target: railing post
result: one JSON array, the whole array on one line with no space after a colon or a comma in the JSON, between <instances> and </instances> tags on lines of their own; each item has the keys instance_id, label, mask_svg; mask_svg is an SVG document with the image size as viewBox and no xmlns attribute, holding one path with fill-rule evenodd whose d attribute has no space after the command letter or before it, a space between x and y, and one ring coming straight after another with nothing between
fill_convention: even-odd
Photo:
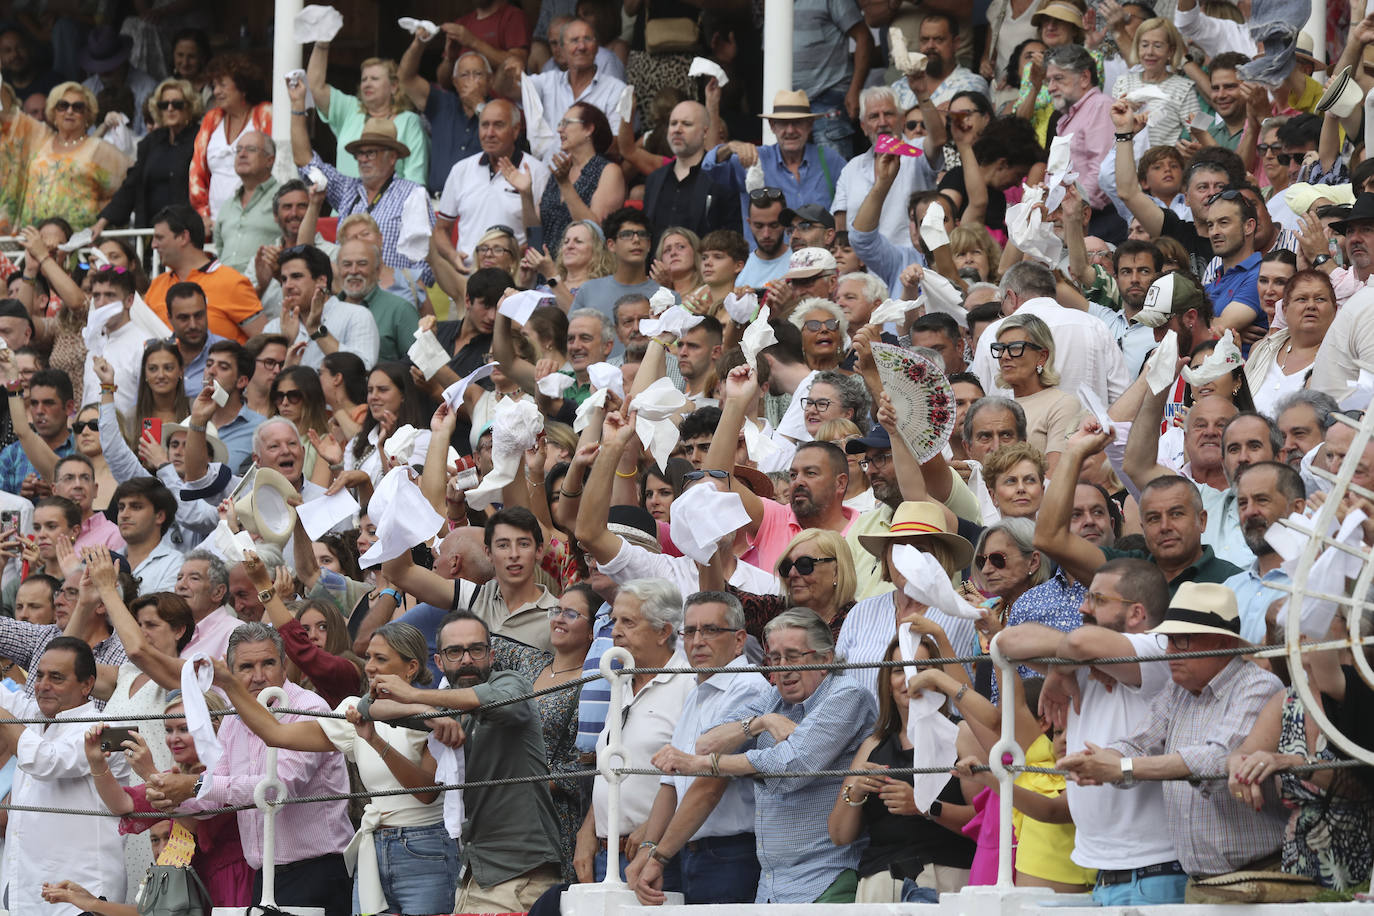
<instances>
[{"instance_id":1,"label":"railing post","mask_svg":"<svg viewBox=\"0 0 1374 916\"><path fill-rule=\"evenodd\" d=\"M1015 775L1004 763L1004 757L1010 753L1012 766L1024 766L1025 756L1015 737L1015 716L1013 680L1016 675L1015 666L1006 659L999 646L1000 632L990 643L989 651L1000 679L1001 715L1001 736L989 753L989 765L999 782L999 848L997 888L1010 888L1014 886L1013 851L1013 786Z\"/></svg>"},{"instance_id":2,"label":"railing post","mask_svg":"<svg viewBox=\"0 0 1374 916\"><path fill-rule=\"evenodd\" d=\"M607 805L607 868L603 883L612 886L625 886L620 877L620 837L619 833L620 785L623 775L616 770L628 766L628 759L622 743L623 709L627 700L625 691L632 677L611 666L617 661L626 666L634 666L633 656L628 650L620 647L614 647L602 654L599 665L600 671L610 684L610 699L607 714L607 743L598 760L598 768L608 784Z\"/></svg>"},{"instance_id":3,"label":"railing post","mask_svg":"<svg viewBox=\"0 0 1374 916\"><path fill-rule=\"evenodd\" d=\"M275 818L278 804L286 795L286 785L279 779L277 769L277 748L268 746L264 776L254 789L254 805L263 812L264 822L262 848L262 895L259 903L263 906L275 907ZM258 702L267 707L270 700L277 699L284 704L288 698L283 688L274 686L263 689L258 696ZM272 799L267 799L268 790L274 790Z\"/></svg>"}]
</instances>

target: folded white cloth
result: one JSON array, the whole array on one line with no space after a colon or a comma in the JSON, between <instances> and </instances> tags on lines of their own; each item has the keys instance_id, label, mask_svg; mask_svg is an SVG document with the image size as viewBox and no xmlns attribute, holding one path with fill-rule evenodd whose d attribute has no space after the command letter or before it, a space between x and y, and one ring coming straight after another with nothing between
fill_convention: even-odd
<instances>
[{"instance_id":1,"label":"folded white cloth","mask_svg":"<svg viewBox=\"0 0 1374 916\"><path fill-rule=\"evenodd\" d=\"M729 83L729 79L724 70L714 61L699 56L693 58L690 64L688 73L689 77L703 76L714 77L719 87L723 88Z\"/></svg>"},{"instance_id":2,"label":"folded white cloth","mask_svg":"<svg viewBox=\"0 0 1374 916\"><path fill-rule=\"evenodd\" d=\"M616 111L619 117L621 123L630 122L633 116L634 94L633 85L627 84L622 90L617 102Z\"/></svg>"},{"instance_id":3,"label":"folded white cloth","mask_svg":"<svg viewBox=\"0 0 1374 916\"><path fill-rule=\"evenodd\" d=\"M759 306L758 296L750 292L738 297L732 292L726 295L723 304L728 316L737 324L744 324L753 320L758 312Z\"/></svg>"},{"instance_id":4,"label":"folded white cloth","mask_svg":"<svg viewBox=\"0 0 1374 916\"><path fill-rule=\"evenodd\" d=\"M1179 357L1177 335L1175 331L1169 330L1145 364L1145 372L1151 391L1156 395L1173 385L1176 379L1176 365Z\"/></svg>"},{"instance_id":5,"label":"folded white cloth","mask_svg":"<svg viewBox=\"0 0 1374 916\"><path fill-rule=\"evenodd\" d=\"M742 352L748 366L757 371L757 361L759 353L764 349L778 342L776 334L769 321L770 309L765 307L760 310L758 315L745 329L742 335L740 344Z\"/></svg>"},{"instance_id":6,"label":"folded white cloth","mask_svg":"<svg viewBox=\"0 0 1374 916\"><path fill-rule=\"evenodd\" d=\"M967 484L979 506L980 516L985 527L993 525L1000 521L1002 517L991 497L982 472L982 466L980 462L968 460L970 474Z\"/></svg>"},{"instance_id":7,"label":"folded white cloth","mask_svg":"<svg viewBox=\"0 0 1374 916\"><path fill-rule=\"evenodd\" d=\"M1135 105L1147 105L1151 103L1169 104L1171 100L1167 94L1155 86L1146 84L1130 91L1125 95L1125 99Z\"/></svg>"},{"instance_id":8,"label":"folded white cloth","mask_svg":"<svg viewBox=\"0 0 1374 916\"><path fill-rule=\"evenodd\" d=\"M1236 344L1232 330L1227 329L1201 364L1195 368L1190 366L1184 367L1181 372L1182 377L1194 388L1200 387L1227 375L1245 364L1240 349Z\"/></svg>"},{"instance_id":9,"label":"folded white cloth","mask_svg":"<svg viewBox=\"0 0 1374 916\"><path fill-rule=\"evenodd\" d=\"M805 424L804 409L801 402L807 396L818 372L814 370L803 379L794 392L790 404L778 424L777 433L796 442L809 442L814 438L807 430Z\"/></svg>"},{"instance_id":10,"label":"folded white cloth","mask_svg":"<svg viewBox=\"0 0 1374 916\"><path fill-rule=\"evenodd\" d=\"M956 741L959 727L943 713L945 696L937 691L929 691L910 699L907 732L913 747L913 768L952 767L957 760ZM949 781L948 773L913 774L914 803L918 811L925 813ZM898 630L899 650L904 661L915 660L920 638L908 622L902 624ZM920 668L913 665L903 667L908 681L915 677Z\"/></svg>"},{"instance_id":11,"label":"folded white cloth","mask_svg":"<svg viewBox=\"0 0 1374 916\"><path fill-rule=\"evenodd\" d=\"M218 406L223 407L227 405L229 397L229 393L217 379L213 380L212 398Z\"/></svg>"},{"instance_id":12,"label":"folded white cloth","mask_svg":"<svg viewBox=\"0 0 1374 916\"><path fill-rule=\"evenodd\" d=\"M559 398L567 388L575 384L575 379L571 376L561 373L552 373L536 381L536 386L539 393L551 398Z\"/></svg>"},{"instance_id":13,"label":"folded white cloth","mask_svg":"<svg viewBox=\"0 0 1374 916\"><path fill-rule=\"evenodd\" d=\"M620 368L605 362L598 362L588 367L589 382L593 390L607 389L623 400L625 395L624 386L624 377Z\"/></svg>"},{"instance_id":14,"label":"folded white cloth","mask_svg":"<svg viewBox=\"0 0 1374 916\"><path fill-rule=\"evenodd\" d=\"M443 393L443 399L455 413L462 405L466 389L473 383L490 376L499 363L491 362L476 368L466 376L451 384Z\"/></svg>"},{"instance_id":15,"label":"folded white cloth","mask_svg":"<svg viewBox=\"0 0 1374 916\"><path fill-rule=\"evenodd\" d=\"M399 26L413 35L422 28L426 34L424 37L428 39L438 34L440 27L432 21L425 19L417 19L410 17L402 17L397 20Z\"/></svg>"},{"instance_id":16,"label":"folded white cloth","mask_svg":"<svg viewBox=\"0 0 1374 916\"><path fill-rule=\"evenodd\" d=\"M920 233L921 239L927 248L932 252L939 248L949 244L949 237L944 225L945 213L944 207L938 203L930 203L920 225Z\"/></svg>"},{"instance_id":17,"label":"folded white cloth","mask_svg":"<svg viewBox=\"0 0 1374 916\"><path fill-rule=\"evenodd\" d=\"M89 310L87 324L83 331L83 339L89 356L103 356L104 352L106 326L123 312L123 303L118 301Z\"/></svg>"},{"instance_id":18,"label":"folded white cloth","mask_svg":"<svg viewBox=\"0 0 1374 916\"><path fill-rule=\"evenodd\" d=\"M288 86L293 86L299 83L304 83L306 87L306 93L304 103L305 110L316 108L316 103L313 97L313 93L308 84L306 70L297 68L286 72L284 78ZM314 182L314 173L320 171L315 166L308 172ZM316 189L324 190L323 184Z\"/></svg>"},{"instance_id":19,"label":"folded white cloth","mask_svg":"<svg viewBox=\"0 0 1374 916\"><path fill-rule=\"evenodd\" d=\"M559 140L553 128L545 118L542 99L533 81L522 77L520 81L521 106L523 110L527 136L531 150L538 159L547 162L560 148Z\"/></svg>"},{"instance_id":20,"label":"folded white cloth","mask_svg":"<svg viewBox=\"0 0 1374 916\"><path fill-rule=\"evenodd\" d=\"M1141 309L1132 320L1137 323L1153 328L1161 327L1168 321L1172 314L1175 274L1171 272L1163 275L1152 282L1148 290Z\"/></svg>"},{"instance_id":21,"label":"folded white cloth","mask_svg":"<svg viewBox=\"0 0 1374 916\"><path fill-rule=\"evenodd\" d=\"M428 198L423 187L414 187L403 203L397 249L399 253L413 260L424 261L428 256L432 230Z\"/></svg>"},{"instance_id":22,"label":"folded white cloth","mask_svg":"<svg viewBox=\"0 0 1374 916\"><path fill-rule=\"evenodd\" d=\"M904 33L899 27L894 26L889 28L889 38L890 56L893 66L904 75L909 75L926 70L928 61L926 55L920 52L913 52L909 50Z\"/></svg>"},{"instance_id":23,"label":"folded white cloth","mask_svg":"<svg viewBox=\"0 0 1374 916\"><path fill-rule=\"evenodd\" d=\"M918 308L921 304L919 300L904 300L888 298L872 311L867 323L873 325L883 325L891 322L896 323L904 322L907 312Z\"/></svg>"},{"instance_id":24,"label":"folded white cloth","mask_svg":"<svg viewBox=\"0 0 1374 916\"><path fill-rule=\"evenodd\" d=\"M765 420L759 424L745 417L742 424L742 430L749 459L762 467L766 460L780 451L780 447L772 438L772 431Z\"/></svg>"},{"instance_id":25,"label":"folded white cloth","mask_svg":"<svg viewBox=\"0 0 1374 916\"><path fill-rule=\"evenodd\" d=\"M85 228L77 231L71 236L69 240L58 247L59 251L69 253L88 245L92 242L93 236L93 230L89 228Z\"/></svg>"},{"instance_id":26,"label":"folded white cloth","mask_svg":"<svg viewBox=\"0 0 1374 916\"><path fill-rule=\"evenodd\" d=\"M666 468L667 462L679 440L679 432L677 424L673 422L674 415L680 414L687 402L685 395L674 386L671 380L661 376L631 400L630 410L636 414L635 428L642 445L650 454L660 468Z\"/></svg>"},{"instance_id":27,"label":"folded white cloth","mask_svg":"<svg viewBox=\"0 0 1374 916\"><path fill-rule=\"evenodd\" d=\"M420 433L412 424L404 424L392 432L387 438L383 446L383 452L391 461L409 464L413 456L414 448Z\"/></svg>"},{"instance_id":28,"label":"folded white cloth","mask_svg":"<svg viewBox=\"0 0 1374 916\"><path fill-rule=\"evenodd\" d=\"M652 316L658 316L677 303L677 298L673 291L663 287L661 287L650 296L649 301Z\"/></svg>"},{"instance_id":29,"label":"folded white cloth","mask_svg":"<svg viewBox=\"0 0 1374 916\"><path fill-rule=\"evenodd\" d=\"M755 163L746 170L746 191L752 192L766 186L766 178L760 161Z\"/></svg>"},{"instance_id":30,"label":"folded white cloth","mask_svg":"<svg viewBox=\"0 0 1374 916\"><path fill-rule=\"evenodd\" d=\"M1053 268L1057 268L1063 249L1063 242L1054 232L1052 224L1046 223L1044 219L1045 212L1039 205L1044 203L1046 192L1043 187L1024 187L1023 201L1008 208L1006 216L1007 231L1012 241L1027 257Z\"/></svg>"},{"instance_id":31,"label":"folded white cloth","mask_svg":"<svg viewBox=\"0 0 1374 916\"><path fill-rule=\"evenodd\" d=\"M415 341L410 347L407 354L415 366L420 369L426 380L432 377L449 362L450 355L438 341L432 330L417 330L414 334Z\"/></svg>"},{"instance_id":32,"label":"folded white cloth","mask_svg":"<svg viewBox=\"0 0 1374 916\"><path fill-rule=\"evenodd\" d=\"M492 469L477 487L466 494L467 505L477 509L483 509L500 498L502 489L515 480L524 453L535 445L538 435L543 429L543 419L532 399L513 400L508 398L498 404L494 413L492 429Z\"/></svg>"},{"instance_id":33,"label":"folded white cloth","mask_svg":"<svg viewBox=\"0 0 1374 916\"><path fill-rule=\"evenodd\" d=\"M925 270L920 286L923 292L922 300L925 306L927 314L935 312L951 315L963 330L968 328L967 310L963 306L963 297L959 290L946 278L933 270Z\"/></svg>"},{"instance_id":34,"label":"folded white cloth","mask_svg":"<svg viewBox=\"0 0 1374 916\"><path fill-rule=\"evenodd\" d=\"M526 324L535 310L544 302L554 298L551 294L544 293L534 290L525 290L507 298L499 304L498 312L520 325Z\"/></svg>"},{"instance_id":35,"label":"folded white cloth","mask_svg":"<svg viewBox=\"0 0 1374 916\"><path fill-rule=\"evenodd\" d=\"M340 12L332 6L312 4L301 9L294 19L294 36L301 44L322 41L331 41L343 27L343 18Z\"/></svg>"},{"instance_id":36,"label":"folded white cloth","mask_svg":"<svg viewBox=\"0 0 1374 916\"><path fill-rule=\"evenodd\" d=\"M328 183L327 177L318 166L311 165L307 172L311 182L313 191L322 192L327 191Z\"/></svg>"},{"instance_id":37,"label":"folded white cloth","mask_svg":"<svg viewBox=\"0 0 1374 916\"><path fill-rule=\"evenodd\" d=\"M403 465L388 472L377 487L369 504L369 513L376 513L376 541L360 558L360 567L366 569L398 557L418 544L429 542L445 523L444 519L432 506L412 477L413 470Z\"/></svg>"},{"instance_id":38,"label":"folded white cloth","mask_svg":"<svg viewBox=\"0 0 1374 916\"><path fill-rule=\"evenodd\" d=\"M208 769L212 769L223 755L223 748L217 736L204 695L213 685L213 663L205 652L194 652L182 665L180 683L182 695L181 700L188 729L193 737L200 762Z\"/></svg>"},{"instance_id":39,"label":"folded white cloth","mask_svg":"<svg viewBox=\"0 0 1374 916\"><path fill-rule=\"evenodd\" d=\"M1077 179L1077 173L1072 170L1070 147L1074 134L1072 132L1055 137L1052 141L1048 158L1047 177L1047 193L1045 203L1046 213L1052 213L1059 208L1065 196L1067 187Z\"/></svg>"},{"instance_id":40,"label":"folded white cloth","mask_svg":"<svg viewBox=\"0 0 1374 916\"><path fill-rule=\"evenodd\" d=\"M673 542L686 556L703 565L709 563L721 539L749 523L749 516L739 495L731 491L721 491L710 485L691 486L674 501L670 532Z\"/></svg>"},{"instance_id":41,"label":"folded white cloth","mask_svg":"<svg viewBox=\"0 0 1374 916\"><path fill-rule=\"evenodd\" d=\"M1106 407L1099 395L1090 386L1081 386L1077 392L1079 399L1086 409L1094 415L1104 433L1111 433L1114 427Z\"/></svg>"},{"instance_id":42,"label":"folded white cloth","mask_svg":"<svg viewBox=\"0 0 1374 916\"><path fill-rule=\"evenodd\" d=\"M910 545L896 545L893 549L893 564L906 580L904 592L908 597L952 616L973 620L981 619L985 612L974 607L955 591L949 576L932 555L925 553Z\"/></svg>"},{"instance_id":43,"label":"folded white cloth","mask_svg":"<svg viewBox=\"0 0 1374 916\"><path fill-rule=\"evenodd\" d=\"M655 338L662 334L670 334L675 338L680 338L685 331L696 326L704 321L704 316L693 314L681 305L671 305L655 318L640 319L639 330L646 338Z\"/></svg>"}]
</instances>

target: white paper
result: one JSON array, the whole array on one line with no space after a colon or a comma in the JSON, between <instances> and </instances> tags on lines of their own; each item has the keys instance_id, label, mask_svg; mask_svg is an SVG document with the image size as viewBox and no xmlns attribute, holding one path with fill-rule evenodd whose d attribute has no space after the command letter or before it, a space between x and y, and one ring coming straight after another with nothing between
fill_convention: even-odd
<instances>
[{"instance_id":1,"label":"white paper","mask_svg":"<svg viewBox=\"0 0 1374 916\"><path fill-rule=\"evenodd\" d=\"M942 205L938 203L930 203L920 225L920 234L922 242L932 252L949 244L949 237L944 225L945 211Z\"/></svg>"},{"instance_id":2,"label":"white paper","mask_svg":"<svg viewBox=\"0 0 1374 916\"><path fill-rule=\"evenodd\" d=\"M747 525L750 520L739 494L732 491L719 491L714 485L703 484L690 487L674 501L670 532L673 542L686 556L703 565L709 563L721 539Z\"/></svg>"},{"instance_id":3,"label":"white paper","mask_svg":"<svg viewBox=\"0 0 1374 916\"><path fill-rule=\"evenodd\" d=\"M677 304L677 297L673 291L665 287L661 287L650 296L649 301L652 316L659 316L668 309Z\"/></svg>"},{"instance_id":4,"label":"white paper","mask_svg":"<svg viewBox=\"0 0 1374 916\"><path fill-rule=\"evenodd\" d=\"M312 189L317 193L327 191L328 183L327 177L319 167L311 165L307 171L309 177L312 185Z\"/></svg>"},{"instance_id":5,"label":"white paper","mask_svg":"<svg viewBox=\"0 0 1374 916\"><path fill-rule=\"evenodd\" d=\"M701 57L694 57L690 64L688 73L689 77L703 76L714 77L719 87L723 88L728 84L729 80L723 69L714 61Z\"/></svg>"},{"instance_id":6,"label":"white paper","mask_svg":"<svg viewBox=\"0 0 1374 916\"><path fill-rule=\"evenodd\" d=\"M1227 329L1201 364L1195 368L1187 366L1182 369L1181 375L1190 386L1197 388L1228 375L1245 363L1236 344L1232 330Z\"/></svg>"},{"instance_id":7,"label":"white paper","mask_svg":"<svg viewBox=\"0 0 1374 916\"><path fill-rule=\"evenodd\" d=\"M223 407L227 405L229 398L229 393L216 378L213 380L212 399L219 407Z\"/></svg>"},{"instance_id":8,"label":"white paper","mask_svg":"<svg viewBox=\"0 0 1374 916\"><path fill-rule=\"evenodd\" d=\"M1206 131L1216 124L1220 119L1214 114L1206 114L1200 111L1194 113L1188 120L1188 127L1195 130Z\"/></svg>"},{"instance_id":9,"label":"white paper","mask_svg":"<svg viewBox=\"0 0 1374 916\"><path fill-rule=\"evenodd\" d=\"M1074 135L1071 132L1054 137L1048 157L1045 209L1046 213L1054 213L1060 206L1066 194L1066 188L1076 180L1078 176L1072 169L1071 158L1071 145Z\"/></svg>"},{"instance_id":10,"label":"white paper","mask_svg":"<svg viewBox=\"0 0 1374 916\"><path fill-rule=\"evenodd\" d=\"M1139 324L1154 328L1163 326L1171 317L1174 292L1175 274L1171 272L1163 275L1152 282L1148 290L1141 309L1132 320Z\"/></svg>"},{"instance_id":11,"label":"white paper","mask_svg":"<svg viewBox=\"0 0 1374 916\"><path fill-rule=\"evenodd\" d=\"M421 432L410 424L404 424L392 432L387 438L383 446L383 453L394 462L411 463L416 442Z\"/></svg>"},{"instance_id":12,"label":"white paper","mask_svg":"<svg viewBox=\"0 0 1374 916\"><path fill-rule=\"evenodd\" d=\"M679 440L678 426L671 420L674 415L680 413L687 403L685 395L675 387L670 379L662 377L657 379L631 401L630 410L636 414L635 428L642 445L649 453L660 468L665 468L669 459Z\"/></svg>"},{"instance_id":13,"label":"white paper","mask_svg":"<svg viewBox=\"0 0 1374 916\"><path fill-rule=\"evenodd\" d=\"M605 362L599 362L589 366L587 370L591 387L595 390L607 389L623 400L625 395L624 386L624 377L620 368Z\"/></svg>"},{"instance_id":14,"label":"white paper","mask_svg":"<svg viewBox=\"0 0 1374 916\"><path fill-rule=\"evenodd\" d=\"M936 767L952 767L957 760L956 741L959 728L941 711L947 699L941 692L931 690L909 700L907 734L913 745L913 769ZM926 812L949 781L948 773L913 774L914 803L918 811ZM914 661L920 641L919 634L913 632L910 622L901 624L898 632L900 656L905 661ZM908 665L903 667L908 681L915 677L919 670L915 665Z\"/></svg>"},{"instance_id":15,"label":"white paper","mask_svg":"<svg viewBox=\"0 0 1374 916\"><path fill-rule=\"evenodd\" d=\"M1045 211L1040 205L1046 200L1046 189L1039 187L1030 187L1023 185L1023 197L1021 202L1007 208L1006 221L1008 234L1014 244L1029 258L1052 268L1057 268L1063 251L1063 240L1054 232L1052 224L1045 222Z\"/></svg>"},{"instance_id":16,"label":"white paper","mask_svg":"<svg viewBox=\"0 0 1374 916\"><path fill-rule=\"evenodd\" d=\"M1169 330L1145 364L1145 373L1152 392L1157 395L1173 385L1176 379L1176 368L1179 355L1176 331Z\"/></svg>"},{"instance_id":17,"label":"white paper","mask_svg":"<svg viewBox=\"0 0 1374 916\"><path fill-rule=\"evenodd\" d=\"M330 530L337 524L351 517L360 511L360 505L345 487L334 495L322 495L305 502L297 508L297 515L301 522L308 537L313 541Z\"/></svg>"},{"instance_id":18,"label":"white paper","mask_svg":"<svg viewBox=\"0 0 1374 916\"><path fill-rule=\"evenodd\" d=\"M1108 414L1106 406L1096 392L1089 386L1085 386L1079 388L1077 392L1079 399L1087 410L1094 415L1104 433L1111 433L1113 429L1113 424Z\"/></svg>"},{"instance_id":19,"label":"white paper","mask_svg":"<svg viewBox=\"0 0 1374 916\"><path fill-rule=\"evenodd\" d=\"M495 362L491 362L477 368L466 376L450 385L443 393L443 400L456 412L463 403L464 392L474 382L489 377L499 364Z\"/></svg>"},{"instance_id":20,"label":"white paper","mask_svg":"<svg viewBox=\"0 0 1374 916\"><path fill-rule=\"evenodd\" d=\"M294 33L296 40L302 44L323 41L331 41L343 27L343 18L339 11L330 6L312 4L305 7L296 15L294 22Z\"/></svg>"},{"instance_id":21,"label":"white paper","mask_svg":"<svg viewBox=\"0 0 1374 916\"><path fill-rule=\"evenodd\" d=\"M406 353L414 365L419 368L426 380L430 379L449 362L450 356L431 330L417 330L414 334L415 341Z\"/></svg>"},{"instance_id":22,"label":"white paper","mask_svg":"<svg viewBox=\"0 0 1374 916\"><path fill-rule=\"evenodd\" d=\"M58 247L59 251L69 253L75 251L80 248L91 244L93 237L93 230L89 228L85 228L75 232L68 241Z\"/></svg>"},{"instance_id":23,"label":"white paper","mask_svg":"<svg viewBox=\"0 0 1374 916\"><path fill-rule=\"evenodd\" d=\"M522 326L528 322L533 313L543 302L553 299L553 295L533 290L525 290L508 297L501 302L498 308L500 314L510 318L514 322Z\"/></svg>"},{"instance_id":24,"label":"white paper","mask_svg":"<svg viewBox=\"0 0 1374 916\"><path fill-rule=\"evenodd\" d=\"M233 532L229 527L227 521L221 520L208 540L210 548L225 560L226 564L231 566L243 562L245 551L255 550L255 544L250 534L245 531Z\"/></svg>"},{"instance_id":25,"label":"white paper","mask_svg":"<svg viewBox=\"0 0 1374 916\"><path fill-rule=\"evenodd\" d=\"M432 231L428 198L423 187L415 187L403 203L397 250L400 254L414 261L424 261L428 256Z\"/></svg>"},{"instance_id":26,"label":"white paper","mask_svg":"<svg viewBox=\"0 0 1374 916\"><path fill-rule=\"evenodd\" d=\"M408 466L394 468L385 475L376 489L368 507L370 516L376 520L376 541L360 558L360 565L364 570L398 557L416 545L427 542L443 527L445 520L432 506L411 477L412 471Z\"/></svg>"},{"instance_id":27,"label":"white paper","mask_svg":"<svg viewBox=\"0 0 1374 916\"><path fill-rule=\"evenodd\" d=\"M758 357L762 350L777 343L776 333L769 322L770 308L765 307L760 310L757 318L750 323L744 330L740 344L742 352L748 366L757 372L758 367L757 363Z\"/></svg>"},{"instance_id":28,"label":"white paper","mask_svg":"<svg viewBox=\"0 0 1374 916\"><path fill-rule=\"evenodd\" d=\"M213 769L223 754L223 748L217 736L204 695L213 686L213 662L204 652L194 652L182 665L180 683L182 696L181 701L188 729L195 743L196 752L200 762L208 770Z\"/></svg>"},{"instance_id":29,"label":"white paper","mask_svg":"<svg viewBox=\"0 0 1374 916\"><path fill-rule=\"evenodd\" d=\"M934 556L923 552L911 545L899 544L893 547L892 563L907 580L903 593L921 603L954 617L975 620L982 619L984 612L968 603L954 588L949 577Z\"/></svg>"},{"instance_id":30,"label":"white paper","mask_svg":"<svg viewBox=\"0 0 1374 916\"><path fill-rule=\"evenodd\" d=\"M536 381L536 386L539 393L549 398L559 398L567 388L575 384L575 378L562 373L552 373Z\"/></svg>"},{"instance_id":31,"label":"white paper","mask_svg":"<svg viewBox=\"0 0 1374 916\"><path fill-rule=\"evenodd\" d=\"M726 295L723 304L724 308L731 319L737 324L745 324L753 320L758 313L759 303L757 295L750 292L738 297L732 292Z\"/></svg>"},{"instance_id":32,"label":"white paper","mask_svg":"<svg viewBox=\"0 0 1374 916\"><path fill-rule=\"evenodd\" d=\"M437 35L441 28L432 21L425 19L417 19L410 17L401 17L397 20L399 27L414 35L422 28L427 34L422 39L427 40Z\"/></svg>"},{"instance_id":33,"label":"white paper","mask_svg":"<svg viewBox=\"0 0 1374 916\"><path fill-rule=\"evenodd\" d=\"M695 315L680 305L672 305L666 309L656 318L640 319L639 330L646 338L655 338L662 334L669 334L678 339L683 333L704 321L704 315Z\"/></svg>"},{"instance_id":34,"label":"white paper","mask_svg":"<svg viewBox=\"0 0 1374 916\"><path fill-rule=\"evenodd\" d=\"M617 101L616 112L622 124L631 120L633 115L634 95L634 90L633 85L627 84L624 87Z\"/></svg>"}]
</instances>

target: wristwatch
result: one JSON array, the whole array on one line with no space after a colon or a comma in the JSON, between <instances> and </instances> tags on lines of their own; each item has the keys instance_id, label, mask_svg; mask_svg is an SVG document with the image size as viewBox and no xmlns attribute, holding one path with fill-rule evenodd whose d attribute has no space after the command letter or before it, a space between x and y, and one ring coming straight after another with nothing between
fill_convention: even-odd
<instances>
[{"instance_id":1,"label":"wristwatch","mask_svg":"<svg viewBox=\"0 0 1374 916\"><path fill-rule=\"evenodd\" d=\"M317 341L329 335L330 333L326 326L322 323L317 330L317 331L309 335L310 340Z\"/></svg>"},{"instance_id":2,"label":"wristwatch","mask_svg":"<svg viewBox=\"0 0 1374 916\"><path fill-rule=\"evenodd\" d=\"M1128 787L1134 785L1136 780L1133 770L1133 758L1122 758L1120 761L1120 766L1122 777L1120 784L1124 787Z\"/></svg>"},{"instance_id":3,"label":"wristwatch","mask_svg":"<svg viewBox=\"0 0 1374 916\"><path fill-rule=\"evenodd\" d=\"M554 289L558 287L560 280L556 277L549 277L546 282L550 289Z\"/></svg>"},{"instance_id":4,"label":"wristwatch","mask_svg":"<svg viewBox=\"0 0 1374 916\"><path fill-rule=\"evenodd\" d=\"M258 600L264 605L276 595L274 586L258 591Z\"/></svg>"},{"instance_id":5,"label":"wristwatch","mask_svg":"<svg viewBox=\"0 0 1374 916\"><path fill-rule=\"evenodd\" d=\"M943 803L938 799L931 802L927 812L927 816L929 819L936 820L941 816L943 808Z\"/></svg>"},{"instance_id":6,"label":"wristwatch","mask_svg":"<svg viewBox=\"0 0 1374 916\"><path fill-rule=\"evenodd\" d=\"M199 797L203 787L204 779L204 775L200 774L194 784L193 791L193 797Z\"/></svg>"},{"instance_id":7,"label":"wristwatch","mask_svg":"<svg viewBox=\"0 0 1374 916\"><path fill-rule=\"evenodd\" d=\"M1320 254L1312 260L1311 265L1314 268L1318 268L1324 264L1332 260L1331 256L1328 254Z\"/></svg>"}]
</instances>

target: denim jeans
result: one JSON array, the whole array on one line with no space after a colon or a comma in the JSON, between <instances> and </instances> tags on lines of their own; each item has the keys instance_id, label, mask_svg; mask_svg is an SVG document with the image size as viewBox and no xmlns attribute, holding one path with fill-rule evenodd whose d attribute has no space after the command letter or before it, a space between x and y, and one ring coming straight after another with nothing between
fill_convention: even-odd
<instances>
[{"instance_id":1,"label":"denim jeans","mask_svg":"<svg viewBox=\"0 0 1374 916\"><path fill-rule=\"evenodd\" d=\"M663 876L662 891L667 892L680 892L682 888L681 857L675 855L663 869ZM607 872L608 855L606 850L599 850L594 859L594 875L597 882L604 880ZM622 856L619 870L621 881L625 880L625 870L628 864Z\"/></svg>"},{"instance_id":2,"label":"denim jeans","mask_svg":"<svg viewBox=\"0 0 1374 916\"><path fill-rule=\"evenodd\" d=\"M383 892L390 911L421 916L425 914L444 914L453 912L458 881L459 859L457 843L450 837L444 824L377 829L373 835ZM354 911L358 912L358 893L355 879L354 888Z\"/></svg>"},{"instance_id":3,"label":"denim jeans","mask_svg":"<svg viewBox=\"0 0 1374 916\"><path fill-rule=\"evenodd\" d=\"M847 86L829 90L810 99L812 112L823 115L837 110L841 114L833 117L820 117L812 122L812 141L822 148L826 147L846 160L853 158L855 127L845 108L845 98L847 90ZM832 167L831 186L838 182L839 174Z\"/></svg>"},{"instance_id":4,"label":"denim jeans","mask_svg":"<svg viewBox=\"0 0 1374 916\"><path fill-rule=\"evenodd\" d=\"M1133 906L1159 904L1183 904L1188 878L1186 874L1168 874L1141 878L1137 875L1130 882L1113 885L1097 885L1092 892L1093 901L1100 906Z\"/></svg>"},{"instance_id":5,"label":"denim jeans","mask_svg":"<svg viewBox=\"0 0 1374 916\"><path fill-rule=\"evenodd\" d=\"M760 874L760 867L756 857L756 843L754 833L724 837L710 837L690 843L680 851L682 887L686 904L709 904L752 903L756 897Z\"/></svg>"}]
</instances>

